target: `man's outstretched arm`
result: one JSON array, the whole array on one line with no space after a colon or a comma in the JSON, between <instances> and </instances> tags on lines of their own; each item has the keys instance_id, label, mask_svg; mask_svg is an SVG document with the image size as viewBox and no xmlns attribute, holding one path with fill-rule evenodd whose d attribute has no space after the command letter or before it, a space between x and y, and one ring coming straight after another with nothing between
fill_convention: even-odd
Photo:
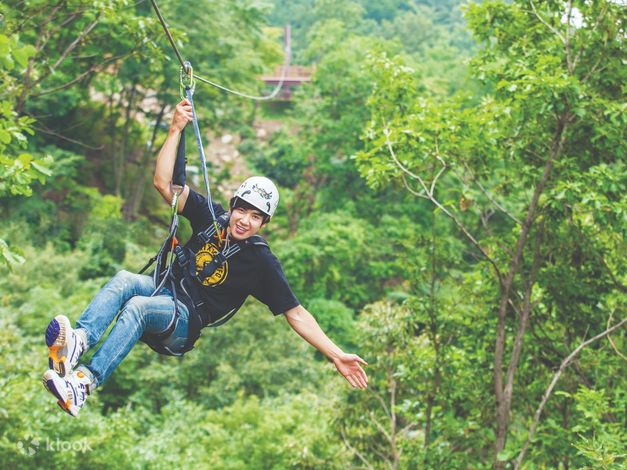
<instances>
[{"instance_id":1,"label":"man's outstretched arm","mask_svg":"<svg viewBox=\"0 0 627 470\"><path fill-rule=\"evenodd\" d=\"M367 363L357 355L344 353L339 347L332 342L322 330L315 319L303 306L300 305L285 312L285 317L292 328L304 339L331 360L339 371L354 388L366 388L368 383L368 378L361 365L367 365Z\"/></svg>"}]
</instances>

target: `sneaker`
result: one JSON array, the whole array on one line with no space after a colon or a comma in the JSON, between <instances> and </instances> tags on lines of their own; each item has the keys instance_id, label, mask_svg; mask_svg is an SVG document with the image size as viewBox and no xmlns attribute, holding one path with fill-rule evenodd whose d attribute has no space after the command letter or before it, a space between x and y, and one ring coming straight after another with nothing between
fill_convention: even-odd
<instances>
[{"instance_id":1,"label":"sneaker","mask_svg":"<svg viewBox=\"0 0 627 470\"><path fill-rule=\"evenodd\" d=\"M57 400L58 405L66 412L72 416L76 417L83 406L90 391L91 382L87 375L80 371L75 371L63 378L53 370L47 370L43 376L43 385Z\"/></svg>"},{"instance_id":2,"label":"sneaker","mask_svg":"<svg viewBox=\"0 0 627 470\"><path fill-rule=\"evenodd\" d=\"M57 315L49 324L45 332L46 343L49 349L49 368L53 370L63 377L72 372L82 354L87 348L84 339L72 329L69 319L63 315Z\"/></svg>"}]
</instances>

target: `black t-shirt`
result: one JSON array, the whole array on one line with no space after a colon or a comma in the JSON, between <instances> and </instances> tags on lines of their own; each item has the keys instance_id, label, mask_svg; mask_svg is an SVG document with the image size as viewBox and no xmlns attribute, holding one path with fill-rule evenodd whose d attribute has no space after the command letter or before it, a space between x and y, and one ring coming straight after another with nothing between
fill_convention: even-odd
<instances>
[{"instance_id":1,"label":"black t-shirt","mask_svg":"<svg viewBox=\"0 0 627 470\"><path fill-rule=\"evenodd\" d=\"M249 245L230 258L209 277L204 279L198 290L203 300L202 312L211 323L217 320L232 316L241 306L250 294L267 305L274 315L278 315L300 304L293 293L285 276L279 261L266 245ZM210 241L202 246L195 234L203 231L212 224L213 219L205 197L190 189L190 192L181 215L189 220L194 234L185 246L196 251L196 268L198 273L206 263L210 262L219 249L217 236L212 237ZM219 204L213 204L216 218L227 211Z\"/></svg>"}]
</instances>

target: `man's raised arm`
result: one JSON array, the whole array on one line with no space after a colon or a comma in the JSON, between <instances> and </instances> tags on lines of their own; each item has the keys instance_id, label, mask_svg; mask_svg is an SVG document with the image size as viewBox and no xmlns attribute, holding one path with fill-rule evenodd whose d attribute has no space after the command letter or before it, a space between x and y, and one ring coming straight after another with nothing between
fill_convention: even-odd
<instances>
[{"instance_id":1,"label":"man's raised arm","mask_svg":"<svg viewBox=\"0 0 627 470\"><path fill-rule=\"evenodd\" d=\"M166 201L170 205L175 191L180 191L181 187L173 187L172 180L177 151L182 132L185 127L192 119L192 109L188 100L185 99L177 104L168 133L166 140L161 148L157 160L153 183L155 187ZM179 197L178 206L178 210L180 213L183 209L189 193L189 188L186 184Z\"/></svg>"}]
</instances>

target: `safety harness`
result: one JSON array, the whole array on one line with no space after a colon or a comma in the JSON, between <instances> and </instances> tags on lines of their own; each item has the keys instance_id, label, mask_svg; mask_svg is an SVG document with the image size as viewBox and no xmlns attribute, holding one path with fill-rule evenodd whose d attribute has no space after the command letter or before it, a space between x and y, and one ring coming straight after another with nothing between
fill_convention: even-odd
<instances>
[{"instance_id":1,"label":"safety harness","mask_svg":"<svg viewBox=\"0 0 627 470\"><path fill-rule=\"evenodd\" d=\"M205 327L216 327L225 323L236 313L237 308L217 318L205 310L205 298L202 292L205 287L202 282L211 276L231 258L241 251L252 246L268 246L265 240L260 236L256 235L234 243L223 243L223 249L215 254L211 260L200 266L197 259L198 253L202 247L216 236L218 228L221 232L226 231L231 213L227 212L218 217L217 223L198 233L184 246L177 244L173 247L173 253L170 257L169 263L162 263L168 267L161 270L163 278L155 277L155 283L157 287L153 295L158 294L164 286L172 292L175 305L175 313L168 327L158 334L144 333L141 339L153 349L161 354L178 356L192 349L200 334L200 330ZM188 323L188 335L186 344L181 352L175 353L162 344L175 330L180 316L177 301L177 297L185 304L189 312ZM157 264L152 276L157 276L159 269Z\"/></svg>"},{"instance_id":2,"label":"safety harness","mask_svg":"<svg viewBox=\"0 0 627 470\"><path fill-rule=\"evenodd\" d=\"M193 100L194 85L191 65L187 62L181 70L181 95L185 94L192 107L192 122L202 168L209 210L213 221L208 228L196 234L185 247L179 246L176 236L179 224L178 217L178 200L186 181L186 157L184 132L181 133L173 174L172 184L182 189L174 193L171 206L171 217L169 233L157 254L139 271L140 275L156 262L155 268L152 273L155 289L151 296L159 295L165 287L171 291L174 301L175 311L172 319L167 327L159 333L144 333L140 339L158 353L166 355L179 356L192 349L199 336L202 328L207 326L216 327L228 321L236 312L236 308L219 318L213 318L204 311L203 280L209 278L232 257L244 249L253 245L268 246L261 236L255 235L245 240L230 243L226 234L230 216L229 211L216 218L212 202L203 147ZM189 313L187 342L181 352L174 352L162 344L176 329L180 315L177 300L177 295L188 308ZM206 263L198 271L197 252L215 236L221 249L216 253L210 262Z\"/></svg>"}]
</instances>

